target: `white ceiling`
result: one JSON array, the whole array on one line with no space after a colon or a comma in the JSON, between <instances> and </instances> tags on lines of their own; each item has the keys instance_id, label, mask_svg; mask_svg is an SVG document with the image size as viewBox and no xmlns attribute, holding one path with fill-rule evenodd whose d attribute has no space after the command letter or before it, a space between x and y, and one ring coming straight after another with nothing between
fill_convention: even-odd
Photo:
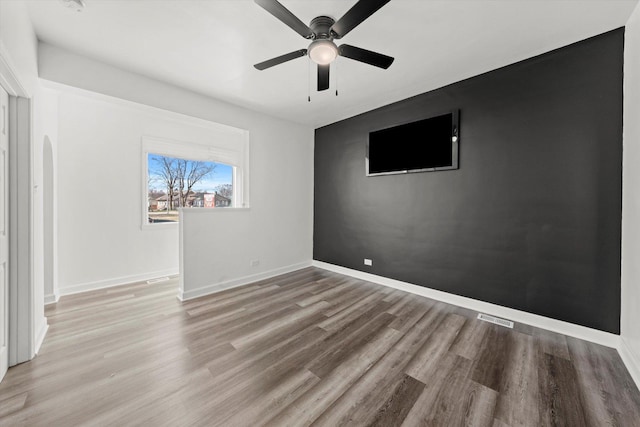
<instances>
[{"instance_id":1,"label":"white ceiling","mask_svg":"<svg viewBox=\"0 0 640 427\"><path fill-rule=\"evenodd\" d=\"M263 71L256 70L252 64L308 46L309 42L250 0L86 0L86 9L80 13L64 7L60 0L27 0L35 31L40 40L107 63L222 100L297 122L318 127L527 58L624 25L639 0L392 0L339 41L392 56L396 60L387 71L341 57L332 66L330 90L322 92L315 91L315 71L305 56ZM356 1L279 0L305 24L319 14L340 18Z\"/></svg>"}]
</instances>

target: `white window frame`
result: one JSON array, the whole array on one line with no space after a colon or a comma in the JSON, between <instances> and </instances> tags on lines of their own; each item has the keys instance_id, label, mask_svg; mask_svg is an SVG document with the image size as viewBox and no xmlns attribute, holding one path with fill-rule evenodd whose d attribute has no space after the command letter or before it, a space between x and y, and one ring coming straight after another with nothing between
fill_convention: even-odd
<instances>
[{"instance_id":1,"label":"white window frame","mask_svg":"<svg viewBox=\"0 0 640 427\"><path fill-rule=\"evenodd\" d=\"M148 160L149 154L153 154L185 159L220 163L232 166L233 170L232 178L233 192L231 206L224 209L249 208L249 142L248 131L233 128L232 133L221 133L211 145L207 145L184 141L178 141L160 137L146 135L142 137L141 149L142 172L141 201L141 229L154 230L172 228L177 228L179 222L169 223L148 223ZM207 209L194 207L188 209Z\"/></svg>"}]
</instances>

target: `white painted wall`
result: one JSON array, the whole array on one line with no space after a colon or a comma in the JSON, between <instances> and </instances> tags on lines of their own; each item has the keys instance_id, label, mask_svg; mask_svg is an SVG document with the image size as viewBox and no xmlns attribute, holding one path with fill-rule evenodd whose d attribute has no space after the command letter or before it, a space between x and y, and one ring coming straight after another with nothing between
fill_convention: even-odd
<instances>
[{"instance_id":1,"label":"white painted wall","mask_svg":"<svg viewBox=\"0 0 640 427\"><path fill-rule=\"evenodd\" d=\"M58 254L59 288L61 295L177 273L178 269L178 239L177 226L170 228L142 229L142 139L146 135L206 145L210 137L208 130L167 120L151 111L147 111L91 96L61 92L59 107L58 178Z\"/></svg>"},{"instance_id":2,"label":"white painted wall","mask_svg":"<svg viewBox=\"0 0 640 427\"><path fill-rule=\"evenodd\" d=\"M180 256L181 268L180 299L188 299L297 269L311 265L312 253L312 237L313 145L304 141L308 136L307 130L273 121L269 126L262 126L258 136L251 138L251 207L247 209L182 209L181 214Z\"/></svg>"},{"instance_id":3,"label":"white painted wall","mask_svg":"<svg viewBox=\"0 0 640 427\"><path fill-rule=\"evenodd\" d=\"M624 117L623 184L622 243L622 261L621 354L637 384L640 384L640 261L640 201L640 166L640 113L640 6L637 6L627 24L625 33L624 98Z\"/></svg>"},{"instance_id":4,"label":"white painted wall","mask_svg":"<svg viewBox=\"0 0 640 427\"><path fill-rule=\"evenodd\" d=\"M119 104L71 93L63 93L59 105L58 179L58 281L61 294L122 282L137 277L150 276L178 269L178 231L165 229L150 231L140 229L140 182L141 178L140 137L145 133L172 139L197 139L187 128L171 125ZM223 265L234 266L225 272L224 280L237 279L245 276L311 262L312 254L313 168L313 129L231 105L48 46L40 43L40 72L43 79L247 130L250 136L250 176L251 208L246 222L232 220L224 226L226 231L238 238L218 240L215 247L203 247L201 255ZM202 216L202 233L206 235L220 226L216 214ZM259 268L250 268L246 256L261 257Z\"/></svg>"}]
</instances>

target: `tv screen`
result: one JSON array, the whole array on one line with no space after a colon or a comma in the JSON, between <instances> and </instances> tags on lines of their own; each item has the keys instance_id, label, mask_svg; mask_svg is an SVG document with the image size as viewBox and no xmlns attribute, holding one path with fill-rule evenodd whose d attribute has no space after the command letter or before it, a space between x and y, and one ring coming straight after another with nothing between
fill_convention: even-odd
<instances>
[{"instance_id":1,"label":"tv screen","mask_svg":"<svg viewBox=\"0 0 640 427\"><path fill-rule=\"evenodd\" d=\"M443 114L370 132L368 141L366 162L367 176L458 169L458 151L459 135L458 110Z\"/></svg>"}]
</instances>

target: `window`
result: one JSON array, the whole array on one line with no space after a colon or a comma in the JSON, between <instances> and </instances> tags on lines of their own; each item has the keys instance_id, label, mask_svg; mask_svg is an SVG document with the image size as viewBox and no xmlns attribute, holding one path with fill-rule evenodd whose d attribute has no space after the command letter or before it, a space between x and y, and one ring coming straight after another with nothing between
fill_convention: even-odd
<instances>
[{"instance_id":1,"label":"window","mask_svg":"<svg viewBox=\"0 0 640 427\"><path fill-rule=\"evenodd\" d=\"M142 228L153 228L172 227L179 221L179 208L198 208L207 209L248 207L248 132L232 128L236 133L217 135L216 145L204 145L170 140L146 136L142 140L143 189L142 196Z\"/></svg>"},{"instance_id":2,"label":"window","mask_svg":"<svg viewBox=\"0 0 640 427\"><path fill-rule=\"evenodd\" d=\"M217 162L177 158L154 153L147 153L148 223L157 223L178 222L178 208L206 208L229 207L233 196L233 166Z\"/></svg>"}]
</instances>

